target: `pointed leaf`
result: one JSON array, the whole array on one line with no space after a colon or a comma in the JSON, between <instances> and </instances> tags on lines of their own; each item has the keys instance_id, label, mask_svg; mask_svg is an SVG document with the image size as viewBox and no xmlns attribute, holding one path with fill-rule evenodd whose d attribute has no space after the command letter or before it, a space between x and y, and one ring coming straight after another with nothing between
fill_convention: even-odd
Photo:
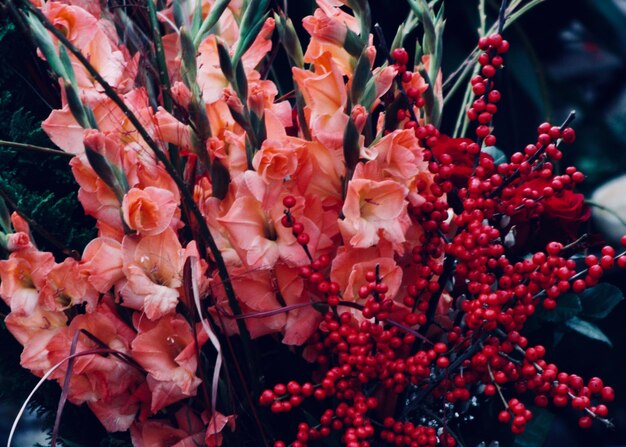
<instances>
[{"instance_id":1,"label":"pointed leaf","mask_svg":"<svg viewBox=\"0 0 626 447\"><path fill-rule=\"evenodd\" d=\"M360 152L359 133L352 119L349 119L344 132L343 150L346 167L351 170L354 169L359 159Z\"/></svg>"},{"instance_id":2,"label":"pointed leaf","mask_svg":"<svg viewBox=\"0 0 626 447\"><path fill-rule=\"evenodd\" d=\"M557 298L557 307L552 310L546 310L540 304L537 309L536 314L541 320L554 323L562 323L578 315L583 310L580 299L577 295L570 293L566 293Z\"/></svg>"},{"instance_id":3,"label":"pointed leaf","mask_svg":"<svg viewBox=\"0 0 626 447\"><path fill-rule=\"evenodd\" d=\"M197 48L203 39L206 33L210 31L217 23L229 4L231 0L217 0L212 6L210 11L195 35L194 40L194 44ZM202 2L198 2L199 4Z\"/></svg>"},{"instance_id":4,"label":"pointed leaf","mask_svg":"<svg viewBox=\"0 0 626 447\"><path fill-rule=\"evenodd\" d=\"M303 52L301 44L292 22L289 18L282 15L275 14L276 26L283 46L292 64L297 67L302 68L304 63L303 58Z\"/></svg>"},{"instance_id":5,"label":"pointed leaf","mask_svg":"<svg viewBox=\"0 0 626 447\"><path fill-rule=\"evenodd\" d=\"M67 77L67 81L71 84L73 88L77 88L77 82L74 70L71 64L71 61L65 47L61 46L59 50L60 60L63 65Z\"/></svg>"},{"instance_id":6,"label":"pointed leaf","mask_svg":"<svg viewBox=\"0 0 626 447\"><path fill-rule=\"evenodd\" d=\"M554 416L550 411L542 408L532 408L533 418L525 427L524 433L516 437L512 447L535 447L543 445L547 437L553 422Z\"/></svg>"},{"instance_id":7,"label":"pointed leaf","mask_svg":"<svg viewBox=\"0 0 626 447\"><path fill-rule=\"evenodd\" d=\"M73 88L71 84L64 83L64 87L66 95L67 102L70 110L72 114L78 123L84 128L89 128L90 124L85 112L83 104L80 98L77 90Z\"/></svg>"},{"instance_id":8,"label":"pointed leaf","mask_svg":"<svg viewBox=\"0 0 626 447\"><path fill-rule=\"evenodd\" d=\"M592 288L587 289L581 294L582 316L593 319L604 319L624 298L622 291L618 288L610 284L602 283Z\"/></svg>"},{"instance_id":9,"label":"pointed leaf","mask_svg":"<svg viewBox=\"0 0 626 447\"><path fill-rule=\"evenodd\" d=\"M120 184L112 166L108 162L105 157L86 145L85 152L89 163L96 173L109 188L114 191L121 204L124 193L122 185Z\"/></svg>"},{"instance_id":10,"label":"pointed leaf","mask_svg":"<svg viewBox=\"0 0 626 447\"><path fill-rule=\"evenodd\" d=\"M230 175L228 170L217 157L211 165L211 181L213 189L212 192L213 197L215 197L221 200L225 197L228 191L229 186L230 182Z\"/></svg>"},{"instance_id":11,"label":"pointed leaf","mask_svg":"<svg viewBox=\"0 0 626 447\"><path fill-rule=\"evenodd\" d=\"M0 198L0 227L2 228L2 232L6 233L10 233L11 229L10 212L4 200L5 199Z\"/></svg>"},{"instance_id":12,"label":"pointed leaf","mask_svg":"<svg viewBox=\"0 0 626 447\"><path fill-rule=\"evenodd\" d=\"M241 60L239 60L236 67L236 74L235 72L236 80L236 85L238 94L243 103L244 102L247 101L248 95L248 86L247 79L243 64Z\"/></svg>"},{"instance_id":13,"label":"pointed leaf","mask_svg":"<svg viewBox=\"0 0 626 447\"><path fill-rule=\"evenodd\" d=\"M228 81L234 84L235 77L231 59L228 51L222 43L219 41L217 42L218 56L221 70Z\"/></svg>"},{"instance_id":14,"label":"pointed leaf","mask_svg":"<svg viewBox=\"0 0 626 447\"><path fill-rule=\"evenodd\" d=\"M360 56L357 62L352 80L351 92L350 92L353 105L359 104L365 90L367 83L372 76L370 68L370 62L365 50Z\"/></svg>"},{"instance_id":15,"label":"pointed leaf","mask_svg":"<svg viewBox=\"0 0 626 447\"><path fill-rule=\"evenodd\" d=\"M185 79L189 87L195 83L197 74L196 57L196 51L190 36L186 29L184 27L180 29L180 38L182 57L183 64L185 72Z\"/></svg>"},{"instance_id":16,"label":"pointed leaf","mask_svg":"<svg viewBox=\"0 0 626 447\"><path fill-rule=\"evenodd\" d=\"M607 344L612 347L612 344L610 340L598 326L593 323L581 319L576 317L573 317L564 324L573 331L585 336L591 339L599 341Z\"/></svg>"}]
</instances>

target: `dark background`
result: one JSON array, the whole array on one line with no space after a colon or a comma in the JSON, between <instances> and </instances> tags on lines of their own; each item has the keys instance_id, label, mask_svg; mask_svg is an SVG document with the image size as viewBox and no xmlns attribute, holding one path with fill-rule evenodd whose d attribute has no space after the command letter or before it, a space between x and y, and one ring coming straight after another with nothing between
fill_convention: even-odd
<instances>
[{"instance_id":1,"label":"dark background","mask_svg":"<svg viewBox=\"0 0 626 447\"><path fill-rule=\"evenodd\" d=\"M506 59L506 69L498 75L497 83L503 95L503 102L495 121L499 148L509 154L534 141L537 125L546 120L560 123L573 108L577 111L577 142L566 151L563 167L573 163L589 177L581 189L588 194L605 181L626 172L626 0L550 0L538 6L505 32L505 36L512 44ZM616 389L617 399L609 408L617 429L609 431L596 426L586 432L577 428L577 416L566 410L556 410L546 439L525 439L516 446L560 446L585 447L626 446L626 333L623 327L626 320L626 304L622 303L599 325L613 342L613 348L569 333L554 349L549 349L548 358L563 370L586 377L599 376ZM0 149L0 187L9 192L22 208L70 247L80 250L91 235L90 231L74 231L78 221L90 226L75 199L76 189L64 158L25 155L14 150ZM50 145L37 126L59 102L58 92L24 36L3 18L0 30L0 139ZM477 0L446 0L446 27L443 68L444 78L454 70L475 45L478 23ZM20 348L3 328L0 332L0 397L8 407L0 413L0 444L13 417L12 408L22 401L37 381L18 367ZM85 411L66 407L64 421L81 421L80 427L65 423L62 432L78 446L127 446L123 436L106 437L97 422ZM511 445L511 438L490 413L500 410L496 407L482 407L476 418L464 428L468 446L474 446L481 440L503 439L503 445ZM408 9L402 0L370 0L374 19L380 23L390 41ZM58 385L49 382L38 394L36 400L41 406L37 419L49 424L58 400ZM444 110L443 132L452 132L460 100L460 93ZM294 23L312 10L308 0L289 1L289 11ZM550 346L554 328L545 327L529 336ZM619 271L606 278L626 291L626 280ZM495 16L500 3L487 1L490 22Z\"/></svg>"}]
</instances>

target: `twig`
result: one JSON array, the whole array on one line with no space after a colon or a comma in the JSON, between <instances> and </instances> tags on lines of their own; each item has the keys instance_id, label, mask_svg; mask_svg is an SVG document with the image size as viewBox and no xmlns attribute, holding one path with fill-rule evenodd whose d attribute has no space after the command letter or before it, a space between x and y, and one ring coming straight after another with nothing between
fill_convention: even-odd
<instances>
[{"instance_id":1,"label":"twig","mask_svg":"<svg viewBox=\"0 0 626 447\"><path fill-rule=\"evenodd\" d=\"M72 158L76 155L70 153L55 149L35 145L9 141L0 140L0 146L13 148L31 152L42 153L70 158Z\"/></svg>"}]
</instances>

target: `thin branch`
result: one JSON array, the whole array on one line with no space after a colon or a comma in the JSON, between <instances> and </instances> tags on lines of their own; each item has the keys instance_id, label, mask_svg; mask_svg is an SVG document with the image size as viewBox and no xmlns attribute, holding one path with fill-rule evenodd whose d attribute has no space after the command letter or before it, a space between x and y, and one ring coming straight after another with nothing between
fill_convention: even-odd
<instances>
[{"instance_id":1,"label":"thin branch","mask_svg":"<svg viewBox=\"0 0 626 447\"><path fill-rule=\"evenodd\" d=\"M70 153L55 149L34 145L30 144L8 141L0 140L0 146L13 148L31 152L42 153L70 158L72 158L76 155Z\"/></svg>"}]
</instances>

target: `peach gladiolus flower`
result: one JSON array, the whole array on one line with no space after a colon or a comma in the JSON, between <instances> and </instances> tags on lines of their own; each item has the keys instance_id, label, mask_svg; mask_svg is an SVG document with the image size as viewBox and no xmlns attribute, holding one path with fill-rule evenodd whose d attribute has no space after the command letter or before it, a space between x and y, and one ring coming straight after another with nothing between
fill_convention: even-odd
<instances>
[{"instance_id":1,"label":"peach gladiolus flower","mask_svg":"<svg viewBox=\"0 0 626 447\"><path fill-rule=\"evenodd\" d=\"M43 305L47 310L61 311L65 310L75 305L86 303L88 312L92 311L95 307L97 303L98 295L97 291L91 286L85 277L80 275L80 265L74 258L66 258L63 262L52 267L46 276L46 280L40 292L40 298Z\"/></svg>"},{"instance_id":2,"label":"peach gladiolus flower","mask_svg":"<svg viewBox=\"0 0 626 447\"><path fill-rule=\"evenodd\" d=\"M142 310L149 319L157 319L174 310L178 302L179 293L177 289L182 285L182 271L184 260L184 252L174 230L168 227L165 231L157 235L140 238L126 235L122 241L123 269L127 283L119 289L123 299L123 305L138 310Z\"/></svg>"},{"instance_id":3,"label":"peach gladiolus flower","mask_svg":"<svg viewBox=\"0 0 626 447\"><path fill-rule=\"evenodd\" d=\"M304 156L305 142L295 138L286 138L280 141L270 140L264 140L261 148L255 155L252 162L254 168L265 182L269 183L273 181L282 181L289 177L294 175L298 169L300 159Z\"/></svg>"},{"instance_id":4,"label":"peach gladiolus flower","mask_svg":"<svg viewBox=\"0 0 626 447\"><path fill-rule=\"evenodd\" d=\"M41 252L35 249L27 249L14 252L10 255L9 259L0 261L0 295L13 312L21 312L26 315L32 314L39 302L38 294L45 282L45 278L54 265L54 258L52 254L47 252Z\"/></svg>"},{"instance_id":5,"label":"peach gladiolus flower","mask_svg":"<svg viewBox=\"0 0 626 447\"><path fill-rule=\"evenodd\" d=\"M144 319L136 323L139 332L131 344L133 358L148 372L147 382L152 394L151 412L155 413L162 408L187 397L194 396L201 381L195 374L197 368L196 343L192 329L185 319L180 315L167 315L155 322L148 321ZM204 331L199 331L198 341L199 347L207 340Z\"/></svg>"},{"instance_id":6,"label":"peach gladiolus flower","mask_svg":"<svg viewBox=\"0 0 626 447\"><path fill-rule=\"evenodd\" d=\"M245 268L231 269L230 273L234 290L241 304L243 313L271 311L280 309L282 305L277 297L279 293L286 306L307 302L310 298L308 293L304 293L304 283L298 273L298 269L279 262L273 270L263 270L249 271ZM311 307L306 307L261 318L251 318L246 320L246 325L253 339L272 333L283 333L283 343L291 345L300 345L306 342L318 326L321 315ZM223 330L230 335L239 332L234 320L218 316L218 312L227 310L228 302L224 289L217 277L212 282L212 291L217 300L217 305L209 310L215 315L217 321L221 321L224 325Z\"/></svg>"},{"instance_id":7,"label":"peach gladiolus flower","mask_svg":"<svg viewBox=\"0 0 626 447\"><path fill-rule=\"evenodd\" d=\"M181 440L189 435L184 430L173 427L170 423L165 420L149 420L144 422L136 422L130 428L132 445L136 447L170 447L179 446Z\"/></svg>"},{"instance_id":8,"label":"peach gladiolus flower","mask_svg":"<svg viewBox=\"0 0 626 447\"><path fill-rule=\"evenodd\" d=\"M293 75L296 82L305 99L306 103L315 115L332 115L339 110L343 110L347 101L347 94L344 80L334 61L331 58L330 54L326 53L315 62L315 72L310 71L297 68L293 68Z\"/></svg>"},{"instance_id":9,"label":"peach gladiolus flower","mask_svg":"<svg viewBox=\"0 0 626 447\"><path fill-rule=\"evenodd\" d=\"M84 9L76 6L64 4L60 2L46 2L42 11L57 29L59 29L70 42L79 49L83 49L90 44L94 37L94 31L98 26L98 20Z\"/></svg>"},{"instance_id":10,"label":"peach gladiolus flower","mask_svg":"<svg viewBox=\"0 0 626 447\"><path fill-rule=\"evenodd\" d=\"M111 289L115 284L124 278L122 255L122 247L121 243L113 239L104 237L100 237L93 240L85 247L82 258L80 274L85 275L90 284L100 293L105 293Z\"/></svg>"},{"instance_id":11,"label":"peach gladiolus flower","mask_svg":"<svg viewBox=\"0 0 626 447\"><path fill-rule=\"evenodd\" d=\"M205 445L208 447L218 447L222 445L223 439L222 430L228 425L231 431L235 429L235 415L226 416L218 412L214 412L211 418L208 422L205 438Z\"/></svg>"},{"instance_id":12,"label":"peach gladiolus flower","mask_svg":"<svg viewBox=\"0 0 626 447\"><path fill-rule=\"evenodd\" d=\"M226 214L217 220L226 231L233 247L237 252L242 261L250 268L272 268L280 258L291 266L301 266L307 262L307 257L290 230L282 225L280 221L283 215L283 208L279 195L281 189L266 187L259 175L252 171L248 171L239 179L241 184L235 200L232 203ZM298 214L298 219L305 226L305 230L310 236L309 249L313 254L317 248L320 234L316 225L305 216L299 216L299 210L295 210Z\"/></svg>"},{"instance_id":13,"label":"peach gladiolus flower","mask_svg":"<svg viewBox=\"0 0 626 447\"><path fill-rule=\"evenodd\" d=\"M33 247L30 238L28 234L23 232L15 232L7 235L5 245L6 249L10 252L22 250Z\"/></svg>"},{"instance_id":14,"label":"peach gladiolus flower","mask_svg":"<svg viewBox=\"0 0 626 447\"><path fill-rule=\"evenodd\" d=\"M379 274L390 290L385 294L390 300L394 298L401 286L403 274L402 269L398 266L393 258L393 253L388 253L386 257L378 247L372 247L365 249L349 249L345 247L341 247L338 251L331 268L331 279L339 284L343 294L343 299L356 302L365 301L358 296L358 291L361 286L367 283L365 279L365 273L368 271L373 271L377 264L379 267Z\"/></svg>"},{"instance_id":15,"label":"peach gladiolus flower","mask_svg":"<svg viewBox=\"0 0 626 447\"><path fill-rule=\"evenodd\" d=\"M76 357L69 388L68 400L76 404L86 403L95 405L95 413L109 431L126 431L132 423L141 403L133 397L134 391L144 381L141 373L126 363L113 356L95 355ZM136 333L119 318L112 307L112 301L110 297L100 304L95 312L76 316L68 327L59 332L48 344L49 356L52 363L57 363L68 356L73 338L78 331L84 330L112 349L124 354L130 354L130 342ZM83 334L79 334L76 352L83 352L101 347ZM51 376L62 383L67 373L67 365L64 364ZM101 405L110 408L108 412L98 411ZM117 414L118 418L111 418L111 414Z\"/></svg>"},{"instance_id":16,"label":"peach gladiolus flower","mask_svg":"<svg viewBox=\"0 0 626 447\"><path fill-rule=\"evenodd\" d=\"M360 28L358 19L342 10L343 3L339 1L327 0L317 0L319 8L315 11L313 16L303 18L303 25L310 35L311 39L304 55L304 61L311 64L325 53L331 54L334 61L338 64L342 75L352 76L355 59L344 48L345 35L348 29L355 33L359 34ZM368 58L373 62L376 54L375 48L371 44L371 35L369 44L366 50ZM344 38L337 43L336 38L342 34Z\"/></svg>"},{"instance_id":17,"label":"peach gladiolus flower","mask_svg":"<svg viewBox=\"0 0 626 447\"><path fill-rule=\"evenodd\" d=\"M154 187L148 187L144 189L132 188L125 195L122 202L122 211L124 219L130 228L143 235L155 235L160 233L170 226L178 205L175 201L174 194L170 191L165 189Z\"/></svg>"},{"instance_id":18,"label":"peach gladiolus flower","mask_svg":"<svg viewBox=\"0 0 626 447\"><path fill-rule=\"evenodd\" d=\"M343 46L348 32L348 28L345 22L335 17L330 17L321 9L317 8L314 12L314 15L305 17L302 22L305 29L312 37L337 46Z\"/></svg>"},{"instance_id":19,"label":"peach gladiolus flower","mask_svg":"<svg viewBox=\"0 0 626 447\"><path fill-rule=\"evenodd\" d=\"M4 321L6 326L9 331L24 348L20 358L20 362L21 366L30 370L34 374L40 377L44 375L53 365L48 356L49 352L47 347L50 340L67 325L67 316L62 312L54 312L48 311L39 306L33 309L29 314L21 310L11 311Z\"/></svg>"},{"instance_id":20,"label":"peach gladiolus flower","mask_svg":"<svg viewBox=\"0 0 626 447\"><path fill-rule=\"evenodd\" d=\"M345 218L339 221L339 227L345 243L356 248L365 248L375 245L381 237L393 243L396 250L401 252L401 245L405 240L405 232L411 223L407 213L406 193L403 187L394 181L388 180L378 182L366 179L354 179L349 182L345 203L342 210Z\"/></svg>"},{"instance_id":21,"label":"peach gladiolus flower","mask_svg":"<svg viewBox=\"0 0 626 447\"><path fill-rule=\"evenodd\" d=\"M229 85L220 67L217 49L217 41L215 35L210 35L199 45L197 58L198 70L198 84L202 92L203 99L208 105L217 102L222 96L222 90ZM241 58L248 80L253 81L258 80L261 75L254 69L272 48L271 36L275 26L275 22L273 18L268 18L259 32L255 40L247 51L243 54ZM230 47L235 48L236 44Z\"/></svg>"},{"instance_id":22,"label":"peach gladiolus flower","mask_svg":"<svg viewBox=\"0 0 626 447\"><path fill-rule=\"evenodd\" d=\"M160 139L161 140L174 145L185 151L192 151L192 138L191 140L192 131L191 127L182 123L167 111L161 107L158 107L158 109L154 116L156 123L156 131Z\"/></svg>"},{"instance_id":23,"label":"peach gladiolus flower","mask_svg":"<svg viewBox=\"0 0 626 447\"><path fill-rule=\"evenodd\" d=\"M134 447L198 447L202 445L210 445L205 439L209 430L221 438L219 433L227 423L234 429L234 416L224 416L217 411L209 421L208 413L204 411L199 417L194 410L187 406L182 406L175 414L177 429L168 421L160 419L134 423L130 430L132 442Z\"/></svg>"},{"instance_id":24,"label":"peach gladiolus flower","mask_svg":"<svg viewBox=\"0 0 626 447\"><path fill-rule=\"evenodd\" d=\"M303 95L310 113L309 125L316 138L323 144L332 149L341 149L343 142L343 135L346 124L349 118L344 112L347 101L346 86L341 71L329 53L325 53L315 61L315 73L297 68L292 69L294 79Z\"/></svg>"},{"instance_id":25,"label":"peach gladiolus flower","mask_svg":"<svg viewBox=\"0 0 626 447\"><path fill-rule=\"evenodd\" d=\"M382 179L392 179L401 184L408 184L417 175L421 172L426 172L428 167L427 163L423 158L423 150L419 147L419 143L413 130L407 129L405 130L396 130L385 136L370 147L362 150L362 157L374 161L374 170L378 171ZM368 171L367 167L363 167Z\"/></svg>"}]
</instances>

